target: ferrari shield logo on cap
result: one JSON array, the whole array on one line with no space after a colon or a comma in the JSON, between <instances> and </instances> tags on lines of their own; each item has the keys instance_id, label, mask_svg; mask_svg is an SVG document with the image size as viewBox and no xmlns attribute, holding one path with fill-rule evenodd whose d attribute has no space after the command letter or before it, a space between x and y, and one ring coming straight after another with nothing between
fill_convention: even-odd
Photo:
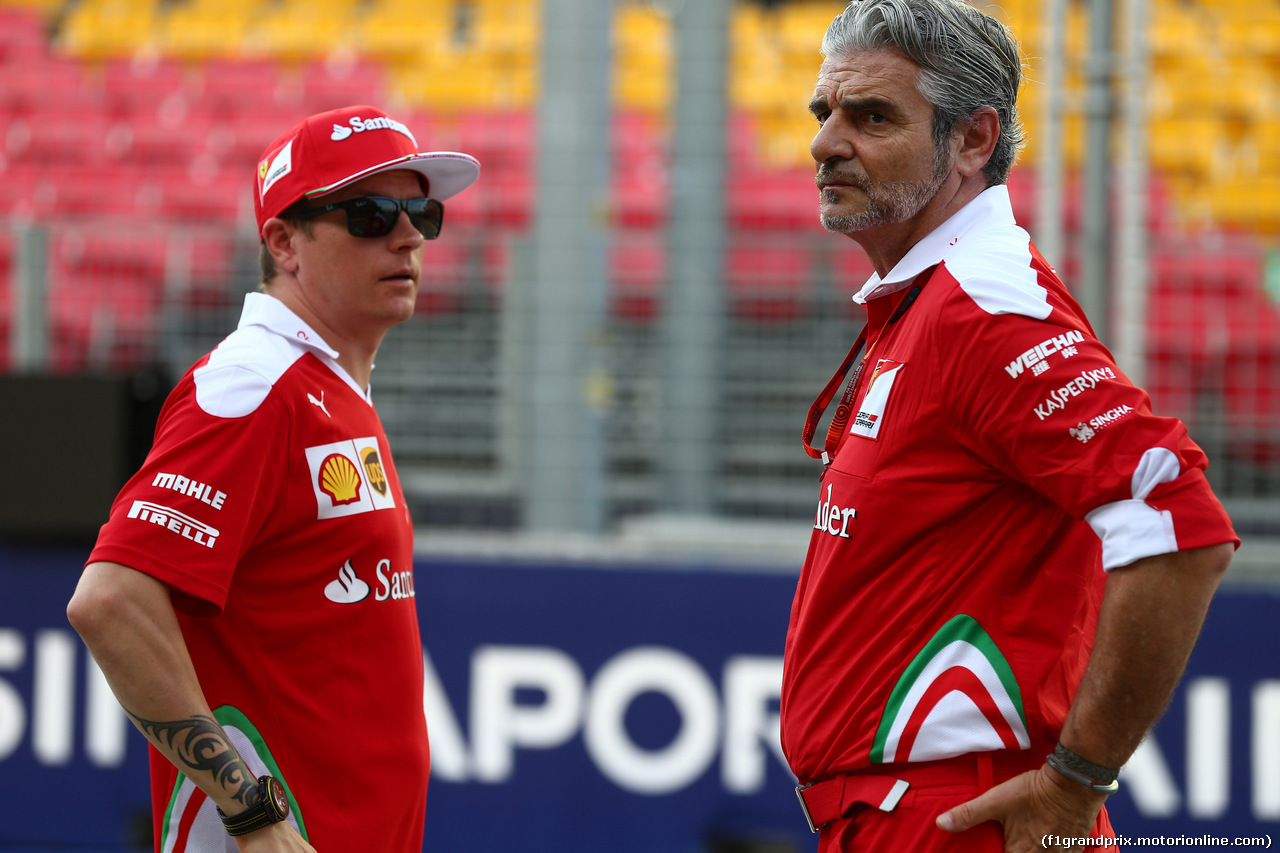
<instances>
[{"instance_id":1,"label":"ferrari shield logo on cap","mask_svg":"<svg viewBox=\"0 0 1280 853\"><path fill-rule=\"evenodd\" d=\"M260 174L262 178L262 187L260 193L264 198L269 189L279 180L291 172L292 168L292 154L293 140L290 140L267 166L265 159L260 167Z\"/></svg>"}]
</instances>

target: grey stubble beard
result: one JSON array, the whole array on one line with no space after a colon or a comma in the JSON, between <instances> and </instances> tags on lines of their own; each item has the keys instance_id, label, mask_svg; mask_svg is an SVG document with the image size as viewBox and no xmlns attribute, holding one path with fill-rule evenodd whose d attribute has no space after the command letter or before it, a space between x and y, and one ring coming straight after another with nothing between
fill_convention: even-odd
<instances>
[{"instance_id":1,"label":"grey stubble beard","mask_svg":"<svg viewBox=\"0 0 1280 853\"><path fill-rule=\"evenodd\" d=\"M930 175L922 181L900 181L874 182L864 174L839 174L839 179L854 185L868 197L866 207L858 213L831 216L820 209L820 221L825 229L834 233L849 234L884 225L906 221L920 212L937 193L948 176L951 164L949 153L941 146L936 146ZM821 201L834 204L838 202L837 190L821 190ZM818 168L817 178L832 177L836 174L825 163Z\"/></svg>"}]
</instances>

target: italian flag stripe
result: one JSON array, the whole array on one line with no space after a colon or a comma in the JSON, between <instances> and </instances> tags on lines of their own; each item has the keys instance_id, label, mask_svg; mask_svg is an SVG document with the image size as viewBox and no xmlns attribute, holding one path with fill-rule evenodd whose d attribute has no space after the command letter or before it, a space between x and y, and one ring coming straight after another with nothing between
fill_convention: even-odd
<instances>
[{"instance_id":1,"label":"italian flag stripe","mask_svg":"<svg viewBox=\"0 0 1280 853\"><path fill-rule=\"evenodd\" d=\"M214 710L214 717L227 733L228 738L255 775L268 774L280 780L289 798L291 812L288 820L305 840L307 835L300 809L275 760L260 733L243 712L229 704ZM223 829L211 802L206 810L201 808L208 802L206 795L183 774L178 773L163 823L160 848L163 853L180 853L185 850L193 828L198 820L210 819L217 822L218 830ZM202 818L201 811L207 816Z\"/></svg>"},{"instance_id":2,"label":"italian flag stripe","mask_svg":"<svg viewBox=\"0 0 1280 853\"><path fill-rule=\"evenodd\" d=\"M964 613L949 620L913 659L893 689L876 732L869 759L874 763L935 760L968 752L1005 748L1030 748L1020 689L1010 666L997 646L977 621Z\"/></svg>"}]
</instances>

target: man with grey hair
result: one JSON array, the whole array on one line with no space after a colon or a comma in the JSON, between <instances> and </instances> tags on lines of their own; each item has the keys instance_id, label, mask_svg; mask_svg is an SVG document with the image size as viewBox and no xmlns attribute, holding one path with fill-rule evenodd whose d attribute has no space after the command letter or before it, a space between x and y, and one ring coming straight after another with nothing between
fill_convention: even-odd
<instances>
[{"instance_id":1,"label":"man with grey hair","mask_svg":"<svg viewBox=\"0 0 1280 853\"><path fill-rule=\"evenodd\" d=\"M866 327L808 415L804 449L825 464L811 541L794 600L785 652L781 739L820 850L1003 851L1083 848L1085 838L1114 838L1103 804L1119 771L1171 696L1238 538L1204 477L1206 459L1178 420L1154 415L1147 395L1122 374L1053 270L1014 220L1005 181L1023 140L1015 107L1022 66L1014 37L1002 24L958 0L864 0L852 3L829 27L810 109L820 125L812 144L823 226L859 242L877 270L855 298L869 311ZM811 443L823 412L841 394L821 445Z\"/></svg>"}]
</instances>

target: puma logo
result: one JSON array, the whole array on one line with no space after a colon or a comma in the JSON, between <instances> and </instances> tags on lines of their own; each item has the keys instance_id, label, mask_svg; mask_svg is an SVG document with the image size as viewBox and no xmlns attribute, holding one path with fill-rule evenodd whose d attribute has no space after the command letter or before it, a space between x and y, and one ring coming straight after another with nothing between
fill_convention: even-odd
<instances>
[{"instance_id":1,"label":"puma logo","mask_svg":"<svg viewBox=\"0 0 1280 853\"><path fill-rule=\"evenodd\" d=\"M319 399L308 392L307 396L310 402L321 409L326 415L326 416L331 418L331 416L324 404L324 393L323 391Z\"/></svg>"}]
</instances>

